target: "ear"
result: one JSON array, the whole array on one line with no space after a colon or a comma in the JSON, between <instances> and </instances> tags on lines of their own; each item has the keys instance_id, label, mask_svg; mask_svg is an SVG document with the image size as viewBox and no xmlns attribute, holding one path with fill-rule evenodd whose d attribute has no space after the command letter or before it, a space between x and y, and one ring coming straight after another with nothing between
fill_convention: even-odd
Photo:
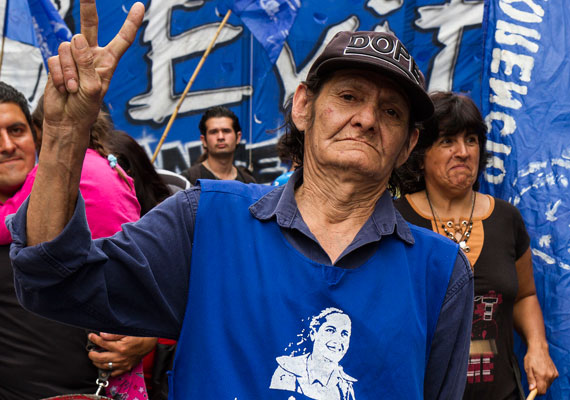
<instances>
[{"instance_id":1,"label":"ear","mask_svg":"<svg viewBox=\"0 0 570 400\"><path fill-rule=\"evenodd\" d=\"M240 131L239 130L236 134L236 142L238 145L241 141L242 136L242 132Z\"/></svg>"},{"instance_id":2,"label":"ear","mask_svg":"<svg viewBox=\"0 0 570 400\"><path fill-rule=\"evenodd\" d=\"M204 135L200 135L200 139L204 150L207 150L207 143Z\"/></svg>"},{"instance_id":3,"label":"ear","mask_svg":"<svg viewBox=\"0 0 570 400\"><path fill-rule=\"evenodd\" d=\"M397 168L404 164L407 160L412 151L417 143L419 136L419 131L416 127L410 134L409 140L408 140L407 144L405 143L400 152L398 156L396 164L396 168Z\"/></svg>"},{"instance_id":4,"label":"ear","mask_svg":"<svg viewBox=\"0 0 570 400\"><path fill-rule=\"evenodd\" d=\"M299 131L304 132L308 126L309 119L310 113L310 106L309 102L308 89L305 84L300 84L295 92L293 99L291 115L293 122Z\"/></svg>"}]
</instances>

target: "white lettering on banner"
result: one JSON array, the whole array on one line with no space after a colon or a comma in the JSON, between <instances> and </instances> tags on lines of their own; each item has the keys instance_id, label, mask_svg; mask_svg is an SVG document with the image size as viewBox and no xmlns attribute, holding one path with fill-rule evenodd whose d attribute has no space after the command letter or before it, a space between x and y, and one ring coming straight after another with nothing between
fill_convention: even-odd
<instances>
[{"instance_id":1,"label":"white lettering on banner","mask_svg":"<svg viewBox=\"0 0 570 400\"><path fill-rule=\"evenodd\" d=\"M541 251L533 248L534 249L531 249L532 254L541 259L545 262L545 263L550 265L555 264L556 260L552 257Z\"/></svg>"},{"instance_id":2,"label":"white lettering on banner","mask_svg":"<svg viewBox=\"0 0 570 400\"><path fill-rule=\"evenodd\" d=\"M519 178L520 177L524 177L528 175L536 173L536 172L546 168L547 164L546 160L541 162L533 162L529 163L525 169L521 169L518 173Z\"/></svg>"},{"instance_id":3,"label":"white lettering on banner","mask_svg":"<svg viewBox=\"0 0 570 400\"><path fill-rule=\"evenodd\" d=\"M491 174L488 169L484 170L484 176L487 181L494 183L501 182L506 174L506 170L504 166L504 161L500 158L496 156L493 156L488 159L486 168L494 168L501 172L497 175ZM502 143L497 143L487 139L486 148L489 153L500 153L508 155L512 152L512 147ZM487 121L487 126L490 127L490 121Z\"/></svg>"},{"instance_id":4,"label":"white lettering on banner","mask_svg":"<svg viewBox=\"0 0 570 400\"><path fill-rule=\"evenodd\" d=\"M491 103L496 103L506 108L509 108L517 110L523 105L518 99L513 99L512 94L513 91L520 94L525 95L527 94L528 88L525 86L518 85L512 82L507 82L494 78L489 78L489 84L491 89L495 94L491 94L489 99Z\"/></svg>"},{"instance_id":5,"label":"white lettering on banner","mask_svg":"<svg viewBox=\"0 0 570 400\"><path fill-rule=\"evenodd\" d=\"M372 9L380 15L386 15L400 8L403 4L405 0L369 0L366 5Z\"/></svg>"},{"instance_id":6,"label":"white lettering on banner","mask_svg":"<svg viewBox=\"0 0 570 400\"><path fill-rule=\"evenodd\" d=\"M481 24L483 19L484 1L451 0L442 5L438 5L419 7L418 11L420 18L415 21L416 25L421 28L426 30L439 28L437 35L437 40L445 46L436 56L433 63L433 67L428 86L428 91L439 90L447 91L452 89L453 77L458 56L464 28L469 26Z\"/></svg>"},{"instance_id":7,"label":"white lettering on banner","mask_svg":"<svg viewBox=\"0 0 570 400\"><path fill-rule=\"evenodd\" d=\"M532 69L534 68L534 58L530 56L518 54L506 50L494 49L493 52L493 56L491 66L491 72L498 73L500 64L501 61L505 63L504 73L509 76L512 75L513 67L518 66L520 70L519 80L526 82L530 82Z\"/></svg>"},{"instance_id":8,"label":"white lettering on banner","mask_svg":"<svg viewBox=\"0 0 570 400\"><path fill-rule=\"evenodd\" d=\"M537 30L519 25L518 23L537 24L543 21L544 9L532 0L499 0L499 7L510 20L503 18L497 20L494 38L496 43L492 53L492 59L490 67L491 76L488 81L490 90L489 102L506 109L517 110L522 107L521 97L528 95L528 87L512 81L530 82L535 63L533 55L539 51L539 44L531 40L540 41L541 35ZM494 184L502 184L506 175L505 160L510 154L510 146L508 154L495 144L488 148L492 156L489 161L484 176L487 181ZM500 132L501 137L512 135L517 129L516 120L505 112L499 111L494 106L492 110L485 118L488 130L492 131L492 121L498 120L503 122L503 126ZM519 74L512 75L515 65L519 70ZM525 50L533 54L521 54L521 50ZM499 174L492 174L491 169L495 170ZM520 197L516 196L515 201L520 201ZM514 92L521 96L513 96ZM512 49L505 48L512 45ZM511 77L510 81L504 80Z\"/></svg>"},{"instance_id":9,"label":"white lettering on banner","mask_svg":"<svg viewBox=\"0 0 570 400\"><path fill-rule=\"evenodd\" d=\"M560 199L553 204L551 203L548 204L546 214L548 222L549 221L553 222L557 220L559 218L555 215L558 210L558 209L562 202Z\"/></svg>"},{"instance_id":10,"label":"white lettering on banner","mask_svg":"<svg viewBox=\"0 0 570 400\"><path fill-rule=\"evenodd\" d=\"M495 39L497 43L508 45L519 45L524 47L532 53L536 53L539 48L537 44L525 38L526 37L538 40L541 38L540 33L536 30L527 28L514 24L499 20L496 25Z\"/></svg>"},{"instance_id":11,"label":"white lettering on banner","mask_svg":"<svg viewBox=\"0 0 570 400\"><path fill-rule=\"evenodd\" d=\"M175 36L170 36L172 12L176 6L188 9L204 6L204 0L189 1L185 0L163 0L159 2L152 2L145 14L144 21L148 23L144 29L143 38L145 42L150 43L151 49L147 55L152 64L150 76L150 88L148 92L132 98L128 103L128 115L135 121L152 121L160 124L172 114L180 97L174 93L174 61L183 57L199 56L205 51L219 26L217 22L198 26ZM250 85L217 89L196 91L187 94L186 98L191 100L183 103L179 111L182 114L195 111L203 110L216 105L230 104L239 102L246 96L250 96L253 91ZM213 51L221 45L234 39L242 33L244 28L230 25L226 25L221 31Z\"/></svg>"},{"instance_id":12,"label":"white lettering on banner","mask_svg":"<svg viewBox=\"0 0 570 400\"><path fill-rule=\"evenodd\" d=\"M486 180L492 183L497 184L503 181L505 174L506 176L506 171L503 159L496 156L491 156L487 164L487 169L491 166L501 172L497 175L493 175L486 170L484 174Z\"/></svg>"},{"instance_id":13,"label":"white lettering on banner","mask_svg":"<svg viewBox=\"0 0 570 400\"><path fill-rule=\"evenodd\" d=\"M530 23L541 23L544 12L543 8L536 4L531 0L500 0L499 6L503 12L513 19L521 22ZM525 3L532 11L524 11L516 8L511 5L513 3Z\"/></svg>"},{"instance_id":14,"label":"white lettering on banner","mask_svg":"<svg viewBox=\"0 0 570 400\"><path fill-rule=\"evenodd\" d=\"M550 247L550 244L552 240L552 235L544 235L540 237L538 241L540 247Z\"/></svg>"},{"instance_id":15,"label":"white lettering on banner","mask_svg":"<svg viewBox=\"0 0 570 400\"><path fill-rule=\"evenodd\" d=\"M500 131L501 136L505 136L510 135L516 130L516 121L512 116L502 112L493 111L489 113L485 119L488 131L491 131L492 127L492 121L503 121L503 126ZM510 154L510 147L509 152Z\"/></svg>"}]
</instances>

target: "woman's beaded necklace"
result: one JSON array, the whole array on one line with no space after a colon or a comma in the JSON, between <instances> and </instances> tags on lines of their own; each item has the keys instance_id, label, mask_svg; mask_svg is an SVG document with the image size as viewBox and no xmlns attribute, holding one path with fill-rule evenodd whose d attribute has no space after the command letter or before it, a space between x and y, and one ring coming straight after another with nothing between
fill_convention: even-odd
<instances>
[{"instance_id":1,"label":"woman's beaded necklace","mask_svg":"<svg viewBox=\"0 0 570 400\"><path fill-rule=\"evenodd\" d=\"M437 232L439 234L438 222L440 223L443 230L448 238L459 244L460 248L466 253L469 253L470 249L469 245L467 243L471 235L473 224L472 218L475 204L476 196L476 192L472 190L472 205L469 220L463 220L460 225L461 225L461 235L460 239L457 239L456 235L450 232L449 229L453 228L454 224L451 220L444 224L439 217L435 211L430 200L428 192L426 187L426 196L432 215L434 219Z\"/></svg>"}]
</instances>

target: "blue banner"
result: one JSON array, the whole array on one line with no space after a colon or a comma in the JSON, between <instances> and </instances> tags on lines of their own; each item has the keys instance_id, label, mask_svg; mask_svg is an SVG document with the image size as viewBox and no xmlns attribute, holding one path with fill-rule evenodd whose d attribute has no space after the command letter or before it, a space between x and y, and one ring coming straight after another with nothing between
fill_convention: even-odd
<instances>
[{"instance_id":1,"label":"blue banner","mask_svg":"<svg viewBox=\"0 0 570 400\"><path fill-rule=\"evenodd\" d=\"M37 46L36 37L32 18L29 7L28 0L7 0L4 35L7 38L30 45Z\"/></svg>"},{"instance_id":2,"label":"blue banner","mask_svg":"<svg viewBox=\"0 0 570 400\"><path fill-rule=\"evenodd\" d=\"M37 45L40 49L47 66L47 59L52 56L57 54L58 48L61 42L66 41L70 41L72 36L71 32L57 11L53 3L49 0L28 0L30 12L32 17L35 36Z\"/></svg>"},{"instance_id":3,"label":"blue banner","mask_svg":"<svg viewBox=\"0 0 570 400\"><path fill-rule=\"evenodd\" d=\"M295 7L296 16L275 62L250 31L243 18L232 14L180 109L179 115L157 158L156 166L174 171L184 170L197 159L201 151L198 122L205 109L215 105L227 105L238 115L243 129L243 143L237 154L238 165L247 165L252 162L256 180L270 183L286 169L279 161L274 147L283 121L284 105L306 75L309 67L331 37L340 30L389 30L397 34L415 57L431 89L455 90L469 93L479 100L481 75L483 1L399 0L359 0L286 1L258 0L253 3L267 8L269 3L277 4L280 11L287 10L289 20ZM122 59L105 100L116 125L131 134L152 154L183 90L224 15L225 1L146 0L145 21L134 44ZM122 3L100 0L97 4L101 23L100 44L106 44L119 28L133 0ZM79 23L79 7L75 1L69 19ZM259 23L268 23L266 11Z\"/></svg>"},{"instance_id":4,"label":"blue banner","mask_svg":"<svg viewBox=\"0 0 570 400\"><path fill-rule=\"evenodd\" d=\"M222 6L228 6L239 18L265 50L272 65L277 59L289 34L289 31L294 22L298 10L301 5L301 0L229 0L223 1Z\"/></svg>"},{"instance_id":5,"label":"blue banner","mask_svg":"<svg viewBox=\"0 0 570 400\"><path fill-rule=\"evenodd\" d=\"M570 36L564 29L570 25L570 8L561 1L506 1L490 0L486 8L485 54L482 93L482 110L490 130L488 146L492 156L490 165L485 172L484 190L491 194L509 200L521 211L530 235L537 292L544 314L547 335L551 354L560 374L545 398L552 399L570 399L570 206L569 195L570 161L570 90ZM519 356L523 356L525 350L519 340Z\"/></svg>"}]
</instances>

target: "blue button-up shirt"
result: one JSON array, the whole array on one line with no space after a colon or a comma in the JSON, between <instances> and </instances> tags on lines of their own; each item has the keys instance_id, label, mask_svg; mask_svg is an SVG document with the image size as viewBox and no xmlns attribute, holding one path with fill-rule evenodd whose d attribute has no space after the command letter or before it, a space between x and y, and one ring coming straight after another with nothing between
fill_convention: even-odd
<instances>
[{"instance_id":1,"label":"blue button-up shirt","mask_svg":"<svg viewBox=\"0 0 570 400\"><path fill-rule=\"evenodd\" d=\"M123 225L123 231L112 237L92 241L86 220L83 198L79 196L74 215L59 236L52 241L26 248L26 222L27 200L8 224L13 236L11 255L13 261L16 289L20 300L25 307L50 318L96 330L133 335L177 338L184 318L188 293L190 260L193 252L201 250L193 248L194 225L200 197L200 187L194 187L170 197L136 223ZM449 283L432 343L424 383L425 399L458 399L462 397L466 375L473 302L473 278L469 263L460 251ZM276 188L251 206L249 210L255 219L276 221L288 241L301 253L318 263L331 265L331 261L303 220L294 197L295 188L302 182L302 170L294 174L287 184ZM355 268L363 264L375 252L382 237L395 234L404 242L414 244L414 239L407 224L393 206L391 196L386 192L377 203L371 216L335 263L338 267ZM227 238L211 238L223 246ZM240 241L252 240L246 237L235 237Z\"/></svg>"}]
</instances>

